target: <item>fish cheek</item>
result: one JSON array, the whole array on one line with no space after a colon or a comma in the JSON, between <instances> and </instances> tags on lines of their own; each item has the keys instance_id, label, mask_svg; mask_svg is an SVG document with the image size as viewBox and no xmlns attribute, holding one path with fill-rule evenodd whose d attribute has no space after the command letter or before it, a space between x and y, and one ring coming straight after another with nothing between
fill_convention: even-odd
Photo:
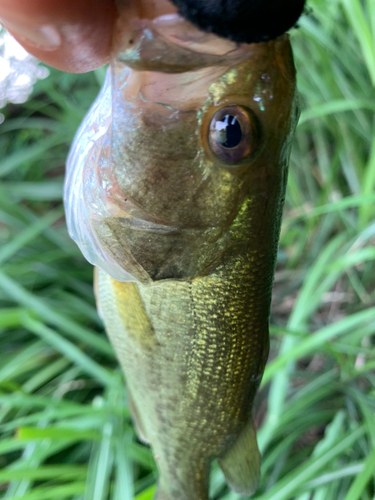
<instances>
[{"instance_id":1,"label":"fish cheek","mask_svg":"<svg viewBox=\"0 0 375 500\"><path fill-rule=\"evenodd\" d=\"M196 125L196 119L194 114L182 114L154 105L150 112L147 108L142 110L137 120L137 126L133 127L129 119L129 128L125 132L128 140L119 143L113 149L113 160L117 180L123 192L155 221L177 224L202 225L200 214L191 200L201 183L201 173L195 169L194 160L197 154Z\"/></svg>"},{"instance_id":2,"label":"fish cheek","mask_svg":"<svg viewBox=\"0 0 375 500\"><path fill-rule=\"evenodd\" d=\"M135 203L138 207L146 212L151 220L165 224L172 224L178 227L201 228L224 226L228 220L234 217L237 195L237 181L224 172L212 172L200 144L197 132L199 128L196 113L177 113L159 106L156 111L153 107L151 115L147 113L148 108L136 112L138 115L135 123L131 115L124 121L122 134L127 136L127 140L122 142L121 137L114 136L112 155L115 174L118 184L125 195Z\"/></svg>"}]
</instances>

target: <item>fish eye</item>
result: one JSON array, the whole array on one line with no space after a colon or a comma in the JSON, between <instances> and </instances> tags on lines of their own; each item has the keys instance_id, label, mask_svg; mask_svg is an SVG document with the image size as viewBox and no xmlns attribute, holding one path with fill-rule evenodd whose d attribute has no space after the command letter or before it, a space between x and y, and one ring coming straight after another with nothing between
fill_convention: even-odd
<instances>
[{"instance_id":1,"label":"fish eye","mask_svg":"<svg viewBox=\"0 0 375 500\"><path fill-rule=\"evenodd\" d=\"M226 163L231 164L235 164L240 162L250 155L256 147L257 140L256 125L255 117L251 111L243 107L231 105L219 109L214 115L211 120L209 129L208 142L213 153Z\"/></svg>"}]
</instances>

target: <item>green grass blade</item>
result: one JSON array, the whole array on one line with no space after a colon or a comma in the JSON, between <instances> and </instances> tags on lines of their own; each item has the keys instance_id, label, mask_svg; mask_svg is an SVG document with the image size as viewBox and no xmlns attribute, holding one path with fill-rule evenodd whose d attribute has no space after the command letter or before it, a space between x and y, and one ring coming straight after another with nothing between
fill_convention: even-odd
<instances>
[{"instance_id":1,"label":"green grass blade","mask_svg":"<svg viewBox=\"0 0 375 500\"><path fill-rule=\"evenodd\" d=\"M113 378L107 370L103 368L97 363L90 358L72 343L62 337L52 330L41 323L35 320L26 314L23 320L23 325L30 331L34 333L50 344L78 366L85 372L105 385L109 386L113 384Z\"/></svg>"},{"instance_id":2,"label":"green grass blade","mask_svg":"<svg viewBox=\"0 0 375 500\"><path fill-rule=\"evenodd\" d=\"M371 478L375 479L375 447L366 460L364 466L363 470L358 474L345 497L345 500L361 500L362 496L367 485Z\"/></svg>"},{"instance_id":3,"label":"green grass blade","mask_svg":"<svg viewBox=\"0 0 375 500\"><path fill-rule=\"evenodd\" d=\"M33 295L26 290L9 277L4 272L0 271L0 287L6 294L10 296L18 303L32 310L39 315L45 320L62 329L67 334L79 340L87 343L99 351L107 355L114 356L113 351L108 341L104 338L102 338L83 327L76 324L67 317L62 315L48 307L41 298Z\"/></svg>"}]
</instances>

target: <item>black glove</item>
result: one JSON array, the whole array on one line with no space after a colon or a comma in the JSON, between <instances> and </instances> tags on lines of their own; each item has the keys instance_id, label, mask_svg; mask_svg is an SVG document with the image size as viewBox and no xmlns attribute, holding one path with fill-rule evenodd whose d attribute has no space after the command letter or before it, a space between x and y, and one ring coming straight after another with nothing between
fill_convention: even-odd
<instances>
[{"instance_id":1,"label":"black glove","mask_svg":"<svg viewBox=\"0 0 375 500\"><path fill-rule=\"evenodd\" d=\"M171 0L179 9L180 14L201 29L235 41L249 43L266 41L275 38L288 30L296 23L304 8L305 0Z\"/></svg>"}]
</instances>

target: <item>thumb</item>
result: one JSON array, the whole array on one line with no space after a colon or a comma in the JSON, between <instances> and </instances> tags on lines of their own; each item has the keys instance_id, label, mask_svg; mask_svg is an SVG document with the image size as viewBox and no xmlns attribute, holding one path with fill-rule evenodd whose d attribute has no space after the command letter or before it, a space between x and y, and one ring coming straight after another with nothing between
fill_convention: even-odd
<instances>
[{"instance_id":1,"label":"thumb","mask_svg":"<svg viewBox=\"0 0 375 500\"><path fill-rule=\"evenodd\" d=\"M117 13L114 0L0 0L0 18L2 23L8 30L26 50L42 61L61 70L73 72L85 72L101 66L108 62L112 36L112 32Z\"/></svg>"}]
</instances>

